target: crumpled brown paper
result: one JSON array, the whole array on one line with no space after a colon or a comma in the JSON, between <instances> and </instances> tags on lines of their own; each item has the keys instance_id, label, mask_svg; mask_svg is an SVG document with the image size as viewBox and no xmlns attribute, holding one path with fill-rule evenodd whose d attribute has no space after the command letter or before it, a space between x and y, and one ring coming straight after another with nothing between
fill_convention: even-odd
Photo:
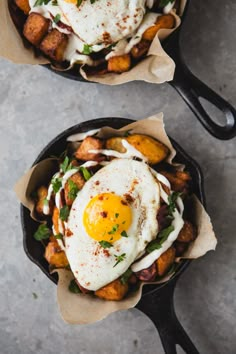
<instances>
[{"instance_id":1,"label":"crumpled brown paper","mask_svg":"<svg viewBox=\"0 0 236 354\"><path fill-rule=\"evenodd\" d=\"M123 301L105 301L90 295L78 294L71 293L68 289L68 285L73 278L73 274L66 269L57 270L59 278L57 289L57 293L58 303L62 317L66 322L75 324L90 323L103 319L109 314L115 311L127 309L134 307L140 300L142 292L142 288L146 283L141 283L139 289L135 292L129 294ZM198 236L185 253L182 258L194 259L202 256L209 251L215 249L217 242L209 216L196 196L192 196L193 202L194 220L198 230ZM131 133L142 133L153 137L168 146L170 150L169 160L170 164L176 153L165 131L163 121L163 114L161 113L151 117L132 123L117 130L107 127L101 128L98 134L102 137L113 135L120 135L122 131L126 131L131 129ZM38 164L24 175L15 186L16 193L21 202L33 213L33 206L27 195L28 191L31 191L39 185L35 176L43 174L50 163L53 167L53 160L47 159ZM156 284L161 283L166 281L172 276L169 274L160 281L153 283ZM51 175L55 172L51 170ZM177 165L181 168L183 165ZM180 261L179 257L176 261Z\"/></svg>"},{"instance_id":2,"label":"crumpled brown paper","mask_svg":"<svg viewBox=\"0 0 236 354\"><path fill-rule=\"evenodd\" d=\"M153 41L146 58L144 59L130 70L121 74L117 74L111 73L103 75L87 75L82 66L80 69L80 73L86 80L111 85L115 85L137 80L141 80L152 83L162 83L173 79L175 68L175 63L167 54L162 47L160 40L161 41L168 37L181 23L180 17L173 11L172 12L176 19L176 25L174 29L160 29ZM0 56L9 60L17 64L49 64L48 60L43 57L35 57L33 49L29 49L24 47L22 39L15 27L8 10L8 0L0 0L0 27L2 30L0 38ZM182 15L186 4L186 0L180 0L179 14ZM57 70L55 66L53 70Z\"/></svg>"}]
</instances>

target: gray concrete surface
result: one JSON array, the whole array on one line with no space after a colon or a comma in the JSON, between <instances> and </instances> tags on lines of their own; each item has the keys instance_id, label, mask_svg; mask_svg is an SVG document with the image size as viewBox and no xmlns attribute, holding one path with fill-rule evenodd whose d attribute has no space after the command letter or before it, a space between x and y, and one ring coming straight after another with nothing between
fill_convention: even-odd
<instances>
[{"instance_id":1,"label":"gray concrete surface","mask_svg":"<svg viewBox=\"0 0 236 354\"><path fill-rule=\"evenodd\" d=\"M1 59L0 64L0 192L1 221L0 226L1 243L0 253L0 354L62 354L66 353L93 354L145 354L164 353L160 341L152 322L136 310L131 310L113 314L101 322L87 326L71 326L63 323L59 315L55 299L56 289L35 266L27 259L22 247L22 234L19 216L19 206L13 191L13 185L29 166L40 151L54 136L69 126L92 118L112 115L139 119L159 111L164 110L167 131L201 164L205 177L205 185L208 207L219 241L217 250L194 262L178 283L175 295L176 311L183 325L201 353L214 354L234 354L236 350L236 273L235 207L236 199L236 187L235 183L236 163L235 139L227 142L222 142L215 139L206 132L178 95L168 84L157 86L144 83L133 83L113 88L91 84L81 84L63 79L41 67L17 66ZM182 49L187 63L195 74L236 106L236 63L235 59L236 27L236 4L234 0L206 0L201 2L192 1L182 35Z\"/></svg>"}]
</instances>

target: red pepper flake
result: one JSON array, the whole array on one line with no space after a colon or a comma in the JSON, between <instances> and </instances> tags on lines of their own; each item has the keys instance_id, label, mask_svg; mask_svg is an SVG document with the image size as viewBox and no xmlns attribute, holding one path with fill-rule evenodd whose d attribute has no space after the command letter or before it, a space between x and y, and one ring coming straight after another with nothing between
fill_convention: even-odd
<instances>
[{"instance_id":1,"label":"red pepper flake","mask_svg":"<svg viewBox=\"0 0 236 354\"><path fill-rule=\"evenodd\" d=\"M106 218L108 214L108 212L107 211L104 211L100 212L100 215L104 218Z\"/></svg>"},{"instance_id":2,"label":"red pepper flake","mask_svg":"<svg viewBox=\"0 0 236 354\"><path fill-rule=\"evenodd\" d=\"M66 232L66 236L69 237L73 235L73 232L69 229L67 229Z\"/></svg>"},{"instance_id":3,"label":"red pepper flake","mask_svg":"<svg viewBox=\"0 0 236 354\"><path fill-rule=\"evenodd\" d=\"M95 183L95 185L99 185L101 183L97 180Z\"/></svg>"},{"instance_id":4,"label":"red pepper flake","mask_svg":"<svg viewBox=\"0 0 236 354\"><path fill-rule=\"evenodd\" d=\"M128 193L124 194L124 196L127 202L130 203L134 202L134 198Z\"/></svg>"},{"instance_id":5,"label":"red pepper flake","mask_svg":"<svg viewBox=\"0 0 236 354\"><path fill-rule=\"evenodd\" d=\"M109 251L107 249L103 249L103 252L104 256L109 257L110 255Z\"/></svg>"}]
</instances>

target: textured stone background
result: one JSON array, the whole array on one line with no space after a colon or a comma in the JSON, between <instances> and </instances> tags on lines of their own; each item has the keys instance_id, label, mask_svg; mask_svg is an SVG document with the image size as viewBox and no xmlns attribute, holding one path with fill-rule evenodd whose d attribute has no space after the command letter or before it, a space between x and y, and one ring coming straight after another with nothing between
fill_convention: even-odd
<instances>
[{"instance_id":1,"label":"textured stone background","mask_svg":"<svg viewBox=\"0 0 236 354\"><path fill-rule=\"evenodd\" d=\"M66 128L79 122L97 117L114 115L139 119L159 111L164 111L167 131L201 164L205 177L205 186L209 212L212 218L219 241L217 250L194 262L178 283L175 295L176 311L182 323L201 353L214 354L233 354L236 350L236 329L235 310L236 306L235 207L236 197L235 176L236 170L235 141L222 142L215 139L206 132L175 91L167 84L160 86L143 83L133 83L113 88L91 84L81 84L63 79L41 67L17 66L1 59L0 72L0 172L0 202L1 214L0 233L1 237L0 260L0 354L29 354L33 353L46 354L64 353L95 354L143 354L164 353L159 338L150 320L136 310L132 310L113 314L103 321L90 326L71 326L62 322L55 302L56 289L34 265L27 259L22 247L22 234L19 216L19 206L13 191L13 186L16 181L31 164L38 153L54 136ZM201 79L236 106L236 63L235 59L236 27L236 4L234 0L206 0L204 1L192 1L182 34L181 40L184 57L191 70ZM208 108L212 114L214 109Z\"/></svg>"}]
</instances>

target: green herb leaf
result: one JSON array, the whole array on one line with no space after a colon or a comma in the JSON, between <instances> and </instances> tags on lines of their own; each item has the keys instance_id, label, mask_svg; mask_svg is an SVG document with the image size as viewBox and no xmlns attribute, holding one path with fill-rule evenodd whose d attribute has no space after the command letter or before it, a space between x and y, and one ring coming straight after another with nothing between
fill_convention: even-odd
<instances>
[{"instance_id":1,"label":"green herb leaf","mask_svg":"<svg viewBox=\"0 0 236 354\"><path fill-rule=\"evenodd\" d=\"M108 232L109 236L111 234L113 234L118 230L119 226L119 224L117 224L113 226L111 230L111 231Z\"/></svg>"},{"instance_id":2,"label":"green herb leaf","mask_svg":"<svg viewBox=\"0 0 236 354\"><path fill-rule=\"evenodd\" d=\"M182 194L178 192L174 192L172 193L168 196L168 201L169 203L168 208L168 212L170 216L171 214L171 217L174 212L176 208L176 204L177 198Z\"/></svg>"},{"instance_id":3,"label":"green herb leaf","mask_svg":"<svg viewBox=\"0 0 236 354\"><path fill-rule=\"evenodd\" d=\"M43 204L44 206L48 206L49 204L49 200L45 198L44 197Z\"/></svg>"},{"instance_id":4,"label":"green herb leaf","mask_svg":"<svg viewBox=\"0 0 236 354\"><path fill-rule=\"evenodd\" d=\"M128 281L133 272L132 271L129 267L126 272L120 277L120 280L123 285L125 285Z\"/></svg>"},{"instance_id":5,"label":"green herb leaf","mask_svg":"<svg viewBox=\"0 0 236 354\"><path fill-rule=\"evenodd\" d=\"M63 236L60 232L59 234L53 236L56 238L57 239L63 240Z\"/></svg>"},{"instance_id":6,"label":"green herb leaf","mask_svg":"<svg viewBox=\"0 0 236 354\"><path fill-rule=\"evenodd\" d=\"M52 0L52 3L50 3L54 6L58 6L57 0Z\"/></svg>"},{"instance_id":7,"label":"green herb leaf","mask_svg":"<svg viewBox=\"0 0 236 354\"><path fill-rule=\"evenodd\" d=\"M61 16L62 15L58 14L54 17L53 22L56 24L60 21L61 17Z\"/></svg>"},{"instance_id":8,"label":"green herb leaf","mask_svg":"<svg viewBox=\"0 0 236 354\"><path fill-rule=\"evenodd\" d=\"M62 186L62 179L60 178L53 178L52 181L51 181L54 193L57 193L60 189Z\"/></svg>"},{"instance_id":9,"label":"green herb leaf","mask_svg":"<svg viewBox=\"0 0 236 354\"><path fill-rule=\"evenodd\" d=\"M174 227L175 226L171 225L161 231L158 235L158 239L160 239L160 244L163 244L167 239L170 233L174 230Z\"/></svg>"},{"instance_id":10,"label":"green herb leaf","mask_svg":"<svg viewBox=\"0 0 236 354\"><path fill-rule=\"evenodd\" d=\"M113 267L114 268L115 267L126 258L126 253L124 253L120 255L115 255L115 258L116 262Z\"/></svg>"},{"instance_id":11,"label":"green herb leaf","mask_svg":"<svg viewBox=\"0 0 236 354\"><path fill-rule=\"evenodd\" d=\"M93 47L87 44L84 44L83 50L82 53L86 55L90 55L93 51L92 48Z\"/></svg>"},{"instance_id":12,"label":"green herb leaf","mask_svg":"<svg viewBox=\"0 0 236 354\"><path fill-rule=\"evenodd\" d=\"M115 213L115 218L118 218L119 217L119 213Z\"/></svg>"},{"instance_id":13,"label":"green herb leaf","mask_svg":"<svg viewBox=\"0 0 236 354\"><path fill-rule=\"evenodd\" d=\"M83 0L77 0L77 6L78 8L81 4Z\"/></svg>"},{"instance_id":14,"label":"green herb leaf","mask_svg":"<svg viewBox=\"0 0 236 354\"><path fill-rule=\"evenodd\" d=\"M81 171L83 175L83 176L86 181L90 179L92 176L92 175L88 169L82 166L79 168L80 173Z\"/></svg>"},{"instance_id":15,"label":"green herb leaf","mask_svg":"<svg viewBox=\"0 0 236 354\"><path fill-rule=\"evenodd\" d=\"M174 226L172 225L170 225L170 226L164 229L157 235L157 239L152 241L151 244L150 242L146 248L146 251L149 253L153 252L153 251L161 248L163 243L166 241L170 233L174 230Z\"/></svg>"},{"instance_id":16,"label":"green herb leaf","mask_svg":"<svg viewBox=\"0 0 236 354\"><path fill-rule=\"evenodd\" d=\"M81 293L81 291L74 278L72 281L71 279L71 281L68 288L70 292L74 293L75 294Z\"/></svg>"},{"instance_id":17,"label":"green herb leaf","mask_svg":"<svg viewBox=\"0 0 236 354\"><path fill-rule=\"evenodd\" d=\"M59 216L62 221L66 221L68 219L69 213L69 207L66 205L64 206L60 209L60 212Z\"/></svg>"},{"instance_id":18,"label":"green herb leaf","mask_svg":"<svg viewBox=\"0 0 236 354\"><path fill-rule=\"evenodd\" d=\"M106 248L110 248L114 246L109 242L104 240L100 241L99 243L101 246L102 247L106 249Z\"/></svg>"},{"instance_id":19,"label":"green herb leaf","mask_svg":"<svg viewBox=\"0 0 236 354\"><path fill-rule=\"evenodd\" d=\"M129 136L132 129L128 130L124 132L124 137L128 137Z\"/></svg>"},{"instance_id":20,"label":"green herb leaf","mask_svg":"<svg viewBox=\"0 0 236 354\"><path fill-rule=\"evenodd\" d=\"M73 167L68 156L67 155L64 159L64 161L60 164L60 168L64 174L68 171L72 169Z\"/></svg>"},{"instance_id":21,"label":"green herb leaf","mask_svg":"<svg viewBox=\"0 0 236 354\"><path fill-rule=\"evenodd\" d=\"M176 0L160 0L159 6L162 7L166 7L164 6L168 5L168 3L172 3Z\"/></svg>"},{"instance_id":22,"label":"green herb leaf","mask_svg":"<svg viewBox=\"0 0 236 354\"><path fill-rule=\"evenodd\" d=\"M48 239L49 238L51 234L51 230L44 224L40 224L36 232L34 233L33 237L38 241L40 241L44 239Z\"/></svg>"},{"instance_id":23,"label":"green herb leaf","mask_svg":"<svg viewBox=\"0 0 236 354\"><path fill-rule=\"evenodd\" d=\"M51 0L36 0L36 1L33 6L34 7L43 5L47 5L50 1Z\"/></svg>"},{"instance_id":24,"label":"green herb leaf","mask_svg":"<svg viewBox=\"0 0 236 354\"><path fill-rule=\"evenodd\" d=\"M123 237L126 237L127 239L128 235L124 229L121 233L122 238Z\"/></svg>"},{"instance_id":25,"label":"green herb leaf","mask_svg":"<svg viewBox=\"0 0 236 354\"><path fill-rule=\"evenodd\" d=\"M68 195L69 199L74 200L76 197L79 191L79 189L75 183L70 179L68 181L69 188L69 192Z\"/></svg>"}]
</instances>

